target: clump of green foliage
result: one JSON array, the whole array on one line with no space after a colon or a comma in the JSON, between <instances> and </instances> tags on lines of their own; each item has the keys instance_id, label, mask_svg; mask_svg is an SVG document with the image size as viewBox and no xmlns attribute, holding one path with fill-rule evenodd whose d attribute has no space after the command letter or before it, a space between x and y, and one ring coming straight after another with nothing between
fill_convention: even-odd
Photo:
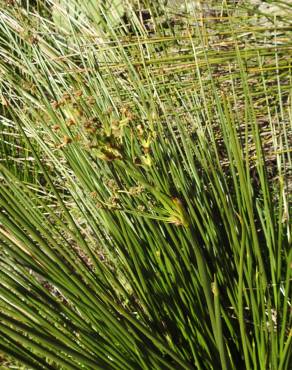
<instances>
[{"instance_id":1,"label":"clump of green foliage","mask_svg":"<svg viewBox=\"0 0 292 370\"><path fill-rule=\"evenodd\" d=\"M162 1L116 1L114 14L110 2L44 0L40 1L2 1L0 15L1 144L0 149L0 349L6 358L28 369L207 369L289 369L291 365L291 283L292 263L291 240L291 136L292 132L291 53L291 20L288 3L281 2L275 14L262 14L261 9L246 2L224 1L175 3Z\"/></svg>"}]
</instances>

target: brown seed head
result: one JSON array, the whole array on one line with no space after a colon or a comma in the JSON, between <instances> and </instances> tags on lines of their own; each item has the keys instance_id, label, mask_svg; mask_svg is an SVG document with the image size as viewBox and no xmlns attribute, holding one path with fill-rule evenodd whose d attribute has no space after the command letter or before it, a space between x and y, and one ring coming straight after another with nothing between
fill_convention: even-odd
<instances>
[{"instance_id":1,"label":"brown seed head","mask_svg":"<svg viewBox=\"0 0 292 370\"><path fill-rule=\"evenodd\" d=\"M53 101L51 104L52 108L56 109L60 107L61 103L57 101Z\"/></svg>"},{"instance_id":2,"label":"brown seed head","mask_svg":"<svg viewBox=\"0 0 292 370\"><path fill-rule=\"evenodd\" d=\"M72 143L72 139L70 137L66 136L64 136L63 140L63 144L61 145L66 146L71 143Z\"/></svg>"},{"instance_id":3,"label":"brown seed head","mask_svg":"<svg viewBox=\"0 0 292 370\"><path fill-rule=\"evenodd\" d=\"M53 125L52 128L52 130L56 132L56 131L60 130L60 126L56 124L57 125Z\"/></svg>"},{"instance_id":4,"label":"brown seed head","mask_svg":"<svg viewBox=\"0 0 292 370\"><path fill-rule=\"evenodd\" d=\"M80 90L79 90L75 92L75 96L78 97L82 96L83 94L84 93Z\"/></svg>"},{"instance_id":5,"label":"brown seed head","mask_svg":"<svg viewBox=\"0 0 292 370\"><path fill-rule=\"evenodd\" d=\"M70 94L66 92L66 93L63 94L62 99L63 101L67 101L71 100L71 98Z\"/></svg>"},{"instance_id":6,"label":"brown seed head","mask_svg":"<svg viewBox=\"0 0 292 370\"><path fill-rule=\"evenodd\" d=\"M96 102L94 97L92 96L91 96L87 99L87 103L90 105L94 105L95 103Z\"/></svg>"},{"instance_id":7,"label":"brown seed head","mask_svg":"<svg viewBox=\"0 0 292 370\"><path fill-rule=\"evenodd\" d=\"M69 128L70 127L76 124L76 121L75 123L74 119L71 118L67 120L66 124Z\"/></svg>"}]
</instances>

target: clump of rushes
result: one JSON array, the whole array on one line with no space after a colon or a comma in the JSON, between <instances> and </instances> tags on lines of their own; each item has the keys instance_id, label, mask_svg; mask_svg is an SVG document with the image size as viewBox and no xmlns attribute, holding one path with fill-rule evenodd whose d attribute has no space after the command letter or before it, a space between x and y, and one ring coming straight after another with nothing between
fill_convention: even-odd
<instances>
[{"instance_id":1,"label":"clump of rushes","mask_svg":"<svg viewBox=\"0 0 292 370\"><path fill-rule=\"evenodd\" d=\"M292 279L291 224L292 163L291 154L291 29L284 0L279 6L286 14L262 15L260 7L251 11L249 1L212 1L179 9L162 1L128 1L125 17L122 2L117 2L117 13L112 16L112 4L106 0L95 7L76 0L28 2L11 6L0 0L0 79L1 83L0 202L0 348L8 367L32 369L113 369L117 370L156 369L238 369L291 369L291 283Z\"/></svg>"}]
</instances>

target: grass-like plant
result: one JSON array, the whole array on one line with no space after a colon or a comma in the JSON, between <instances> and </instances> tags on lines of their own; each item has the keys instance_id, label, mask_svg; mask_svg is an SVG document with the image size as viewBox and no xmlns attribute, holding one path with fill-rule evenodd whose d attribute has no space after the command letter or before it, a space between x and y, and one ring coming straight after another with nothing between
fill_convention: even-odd
<instances>
[{"instance_id":1,"label":"grass-like plant","mask_svg":"<svg viewBox=\"0 0 292 370\"><path fill-rule=\"evenodd\" d=\"M278 2L277 14L262 14L259 7L236 1L195 2L153 1L125 1L108 2L72 0L45 0L41 1L1 1L0 26L1 137L0 156L0 349L6 367L33 369L206 369L289 370L292 362L291 340L292 336L291 282L292 266L291 237L291 142L292 126L291 27L288 1Z\"/></svg>"}]
</instances>

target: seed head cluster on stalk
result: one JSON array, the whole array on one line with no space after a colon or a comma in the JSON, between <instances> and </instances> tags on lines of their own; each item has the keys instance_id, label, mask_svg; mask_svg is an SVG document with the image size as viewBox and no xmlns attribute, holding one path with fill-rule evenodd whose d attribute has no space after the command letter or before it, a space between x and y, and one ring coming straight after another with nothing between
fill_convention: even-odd
<instances>
[{"instance_id":1,"label":"seed head cluster on stalk","mask_svg":"<svg viewBox=\"0 0 292 370\"><path fill-rule=\"evenodd\" d=\"M292 256L291 247L292 141L291 6L288 0L275 2L243 1L142 0L84 1L78 0L0 1L0 367L24 369L100 369L104 370L193 369L207 370L232 369L289 370L292 362L291 339L292 312L291 307Z\"/></svg>"}]
</instances>

